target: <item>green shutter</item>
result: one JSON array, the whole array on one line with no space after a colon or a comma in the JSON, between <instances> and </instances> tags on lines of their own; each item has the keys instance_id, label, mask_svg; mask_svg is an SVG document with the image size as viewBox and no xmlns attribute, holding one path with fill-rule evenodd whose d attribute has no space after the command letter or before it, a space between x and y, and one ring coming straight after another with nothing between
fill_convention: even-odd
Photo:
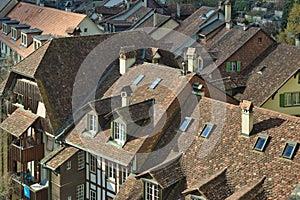
<instances>
[{"instance_id":1,"label":"green shutter","mask_svg":"<svg viewBox=\"0 0 300 200\"><path fill-rule=\"evenodd\" d=\"M231 63L230 62L226 62L226 72L230 72L231 70Z\"/></svg>"},{"instance_id":2,"label":"green shutter","mask_svg":"<svg viewBox=\"0 0 300 200\"><path fill-rule=\"evenodd\" d=\"M280 94L280 107L284 107L285 98L284 94Z\"/></svg>"},{"instance_id":3,"label":"green shutter","mask_svg":"<svg viewBox=\"0 0 300 200\"><path fill-rule=\"evenodd\" d=\"M241 68L241 62L239 61L237 61L237 72L240 72Z\"/></svg>"}]
</instances>

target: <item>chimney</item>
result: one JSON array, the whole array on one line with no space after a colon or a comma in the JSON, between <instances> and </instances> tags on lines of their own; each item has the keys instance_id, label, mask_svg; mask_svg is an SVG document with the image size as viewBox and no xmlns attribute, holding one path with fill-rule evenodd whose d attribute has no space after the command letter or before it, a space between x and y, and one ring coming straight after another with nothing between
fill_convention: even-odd
<instances>
[{"instance_id":1,"label":"chimney","mask_svg":"<svg viewBox=\"0 0 300 200\"><path fill-rule=\"evenodd\" d=\"M70 12L71 12L71 2L69 1L67 1L65 5L65 11Z\"/></svg>"},{"instance_id":2,"label":"chimney","mask_svg":"<svg viewBox=\"0 0 300 200\"><path fill-rule=\"evenodd\" d=\"M180 18L181 14L181 12L180 8L181 10L180 5L178 1L176 5L177 7L177 18Z\"/></svg>"},{"instance_id":3,"label":"chimney","mask_svg":"<svg viewBox=\"0 0 300 200\"><path fill-rule=\"evenodd\" d=\"M242 135L249 136L253 128L253 106L252 102L245 100L244 100L240 103L240 107L242 110Z\"/></svg>"},{"instance_id":4,"label":"chimney","mask_svg":"<svg viewBox=\"0 0 300 200\"><path fill-rule=\"evenodd\" d=\"M218 4L218 8L219 10L223 10L222 5L222 1L219 1Z\"/></svg>"},{"instance_id":5,"label":"chimney","mask_svg":"<svg viewBox=\"0 0 300 200\"><path fill-rule=\"evenodd\" d=\"M121 105L123 107L129 106L130 100L130 98L129 93L128 95L126 91L122 91L121 94L121 102L122 100Z\"/></svg>"},{"instance_id":6,"label":"chimney","mask_svg":"<svg viewBox=\"0 0 300 200\"><path fill-rule=\"evenodd\" d=\"M196 48L193 48L189 47L187 51L187 62L188 60L187 65L188 63L187 71L192 72L194 72L196 69L197 68L196 63Z\"/></svg>"},{"instance_id":7,"label":"chimney","mask_svg":"<svg viewBox=\"0 0 300 200\"><path fill-rule=\"evenodd\" d=\"M128 68L132 66L135 63L136 59L136 54L134 50L134 46L128 46L126 47L121 47L120 52L119 62L120 72L121 75L125 74L128 70Z\"/></svg>"},{"instance_id":8,"label":"chimney","mask_svg":"<svg viewBox=\"0 0 300 200\"><path fill-rule=\"evenodd\" d=\"M155 9L153 16L153 27L156 27L157 25L157 20L158 22L157 17L157 13Z\"/></svg>"},{"instance_id":9,"label":"chimney","mask_svg":"<svg viewBox=\"0 0 300 200\"><path fill-rule=\"evenodd\" d=\"M148 4L147 6L147 0L143 0L144 6L145 7L147 8Z\"/></svg>"},{"instance_id":10,"label":"chimney","mask_svg":"<svg viewBox=\"0 0 300 200\"><path fill-rule=\"evenodd\" d=\"M299 33L295 35L295 46L299 48L300 48L300 33Z\"/></svg>"},{"instance_id":11,"label":"chimney","mask_svg":"<svg viewBox=\"0 0 300 200\"><path fill-rule=\"evenodd\" d=\"M225 15L226 29L230 29L231 27L231 5L230 0L226 0L225 5Z\"/></svg>"}]
</instances>

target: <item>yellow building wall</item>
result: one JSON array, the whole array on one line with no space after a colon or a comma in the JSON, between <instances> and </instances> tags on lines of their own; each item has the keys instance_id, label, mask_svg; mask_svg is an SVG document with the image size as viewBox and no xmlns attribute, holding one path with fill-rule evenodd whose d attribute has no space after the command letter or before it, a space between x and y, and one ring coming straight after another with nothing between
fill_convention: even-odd
<instances>
[{"instance_id":1,"label":"yellow building wall","mask_svg":"<svg viewBox=\"0 0 300 200\"><path fill-rule=\"evenodd\" d=\"M276 111L287 114L292 115L299 115L300 117L300 106L282 107L280 107L280 94L286 93L289 92L300 92L300 85L298 82L300 74L299 72L296 76L296 77L293 76L279 89L274 97L273 101L271 96L261 107Z\"/></svg>"},{"instance_id":2,"label":"yellow building wall","mask_svg":"<svg viewBox=\"0 0 300 200\"><path fill-rule=\"evenodd\" d=\"M158 40L162 38L166 35L172 30L176 28L179 24L175 20L171 19L169 21L164 24L152 33L151 32L151 36L155 39Z\"/></svg>"}]
</instances>

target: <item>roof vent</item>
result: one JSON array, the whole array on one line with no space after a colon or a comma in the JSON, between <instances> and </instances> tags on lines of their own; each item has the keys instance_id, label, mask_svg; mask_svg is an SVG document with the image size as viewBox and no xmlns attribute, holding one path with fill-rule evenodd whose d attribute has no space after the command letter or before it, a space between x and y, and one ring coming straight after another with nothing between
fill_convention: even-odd
<instances>
[{"instance_id":1,"label":"roof vent","mask_svg":"<svg viewBox=\"0 0 300 200\"><path fill-rule=\"evenodd\" d=\"M268 66L266 65L265 65L256 73L261 74L265 71Z\"/></svg>"}]
</instances>

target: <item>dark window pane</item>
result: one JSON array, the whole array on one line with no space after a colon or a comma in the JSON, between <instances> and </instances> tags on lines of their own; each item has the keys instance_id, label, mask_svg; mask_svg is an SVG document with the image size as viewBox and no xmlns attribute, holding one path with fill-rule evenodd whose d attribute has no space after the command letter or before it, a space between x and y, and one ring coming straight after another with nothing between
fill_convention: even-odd
<instances>
[{"instance_id":1,"label":"dark window pane","mask_svg":"<svg viewBox=\"0 0 300 200\"><path fill-rule=\"evenodd\" d=\"M293 145L287 144L286 144L283 154L284 157L291 158L294 147Z\"/></svg>"},{"instance_id":2,"label":"dark window pane","mask_svg":"<svg viewBox=\"0 0 300 200\"><path fill-rule=\"evenodd\" d=\"M257 142L255 146L255 149L260 150L262 151L265 143L266 141L266 140L262 138L258 138Z\"/></svg>"}]
</instances>

